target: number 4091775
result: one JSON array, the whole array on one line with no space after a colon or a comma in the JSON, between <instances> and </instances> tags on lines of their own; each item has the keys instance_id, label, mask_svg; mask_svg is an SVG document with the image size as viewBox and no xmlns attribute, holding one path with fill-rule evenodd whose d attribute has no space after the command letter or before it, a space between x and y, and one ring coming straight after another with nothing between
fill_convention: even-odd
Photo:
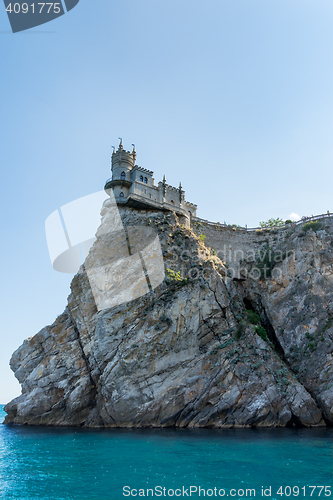
<instances>
[{"instance_id":1,"label":"number 4091775","mask_svg":"<svg viewBox=\"0 0 333 500\"><path fill-rule=\"evenodd\" d=\"M59 14L61 11L61 3L31 3L33 4L23 3L22 5L18 3L10 3L5 10L9 13L14 13L16 14L21 13L25 14L29 12L34 14L35 13L41 13L43 12L48 14L51 13Z\"/></svg>"},{"instance_id":2,"label":"number 4091775","mask_svg":"<svg viewBox=\"0 0 333 500\"><path fill-rule=\"evenodd\" d=\"M312 486L306 486L300 487L296 486L286 486L284 487L280 486L276 493L277 495L289 497L291 496L294 497L298 496L303 497L307 496L310 497L329 497L332 495L331 486Z\"/></svg>"}]
</instances>

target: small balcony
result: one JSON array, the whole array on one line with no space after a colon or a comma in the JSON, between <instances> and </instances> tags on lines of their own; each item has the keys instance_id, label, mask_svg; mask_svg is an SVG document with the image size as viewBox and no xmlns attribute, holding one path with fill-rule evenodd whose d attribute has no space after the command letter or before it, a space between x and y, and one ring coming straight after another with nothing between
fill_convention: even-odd
<instances>
[{"instance_id":1,"label":"small balcony","mask_svg":"<svg viewBox=\"0 0 333 500\"><path fill-rule=\"evenodd\" d=\"M122 188L123 187L127 187L129 188L132 184L132 182L127 180L121 179L113 179L111 178L107 180L105 184L104 189L106 191L118 185Z\"/></svg>"}]
</instances>

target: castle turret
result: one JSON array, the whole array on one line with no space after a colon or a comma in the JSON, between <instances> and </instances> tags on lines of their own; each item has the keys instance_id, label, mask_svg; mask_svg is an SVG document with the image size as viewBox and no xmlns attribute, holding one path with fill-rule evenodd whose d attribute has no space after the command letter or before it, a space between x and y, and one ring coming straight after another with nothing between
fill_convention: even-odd
<instances>
[{"instance_id":1,"label":"castle turret","mask_svg":"<svg viewBox=\"0 0 333 500\"><path fill-rule=\"evenodd\" d=\"M133 150L132 152L124 150L122 140L120 137L120 143L116 152L114 147L111 159L111 167L112 177L105 183L105 190L113 189L116 198L127 198L129 194L129 189L132 184L131 173L135 166L136 156L135 146L133 144Z\"/></svg>"},{"instance_id":2,"label":"castle turret","mask_svg":"<svg viewBox=\"0 0 333 500\"><path fill-rule=\"evenodd\" d=\"M135 165L136 157L135 147L133 147L133 151L131 152L124 150L122 142L122 139L120 139L120 143L117 151L112 152L112 163L111 167L112 173L112 180L130 180L130 173L132 169L133 169ZM125 179L121 179L124 177L123 172L125 175Z\"/></svg>"}]
</instances>

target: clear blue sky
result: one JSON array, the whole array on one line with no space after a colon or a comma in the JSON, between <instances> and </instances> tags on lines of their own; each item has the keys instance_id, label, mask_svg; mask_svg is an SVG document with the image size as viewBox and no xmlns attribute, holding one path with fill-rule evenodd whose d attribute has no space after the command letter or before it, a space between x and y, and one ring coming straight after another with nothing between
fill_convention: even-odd
<instances>
[{"instance_id":1,"label":"clear blue sky","mask_svg":"<svg viewBox=\"0 0 333 500\"><path fill-rule=\"evenodd\" d=\"M19 394L19 388L8 367L9 356L24 340L55 319L65 306L71 276L57 273L51 268L45 240L44 223L48 215L61 205L101 189L109 175L109 157L112 144L118 145L118 136L123 137L125 148L136 144L138 164L155 172L156 182L166 173L167 182L176 186L181 180L186 191L186 199L198 204L198 216L212 220L252 226L271 217L287 218L292 211L305 216L333 210L332 190L333 134L333 0L121 0L81 0L71 12L50 23L26 32L12 35L4 7L0 5L1 94L0 107L1 133L1 170L2 276L1 301L0 402L4 403Z\"/></svg>"}]
</instances>

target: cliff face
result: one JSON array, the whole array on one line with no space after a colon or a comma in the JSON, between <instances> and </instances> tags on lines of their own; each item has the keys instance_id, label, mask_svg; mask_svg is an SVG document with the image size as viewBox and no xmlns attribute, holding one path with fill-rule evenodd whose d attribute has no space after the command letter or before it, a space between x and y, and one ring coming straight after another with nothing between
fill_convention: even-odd
<instances>
[{"instance_id":1,"label":"cliff face","mask_svg":"<svg viewBox=\"0 0 333 500\"><path fill-rule=\"evenodd\" d=\"M275 244L275 248L281 249L286 258L276 266L275 278L261 281L247 280L243 292L254 305L263 318L270 324L283 353L286 364L305 388L310 392L319 406L327 422L333 423L333 365L332 361L333 343L333 250L332 223L324 222L316 232L311 230L306 232L300 227L285 233Z\"/></svg>"},{"instance_id":2,"label":"cliff face","mask_svg":"<svg viewBox=\"0 0 333 500\"><path fill-rule=\"evenodd\" d=\"M332 350L333 281L331 228L299 235L300 231L281 232L269 241L272 250L294 251L274 266L282 271L279 276L258 280L243 274L235 279L228 278L228 267L200 239L193 231L182 226L174 215L124 209L120 211L125 226L152 227L157 231L162 247L167 277L158 287L139 298L98 312L88 277L84 269L73 278L67 309L53 324L26 341L12 356L11 367L22 386L22 395L6 406L7 417L5 423L37 425L74 425L119 427L168 426L211 427L282 426L291 425L318 426L333 422L333 373ZM86 266L98 265L114 252L114 244L107 234L99 231L99 236L86 262ZM103 212L103 226L110 216L107 204ZM251 270L257 262L245 262L244 269ZM258 236L259 248L268 244Z\"/></svg>"}]
</instances>

